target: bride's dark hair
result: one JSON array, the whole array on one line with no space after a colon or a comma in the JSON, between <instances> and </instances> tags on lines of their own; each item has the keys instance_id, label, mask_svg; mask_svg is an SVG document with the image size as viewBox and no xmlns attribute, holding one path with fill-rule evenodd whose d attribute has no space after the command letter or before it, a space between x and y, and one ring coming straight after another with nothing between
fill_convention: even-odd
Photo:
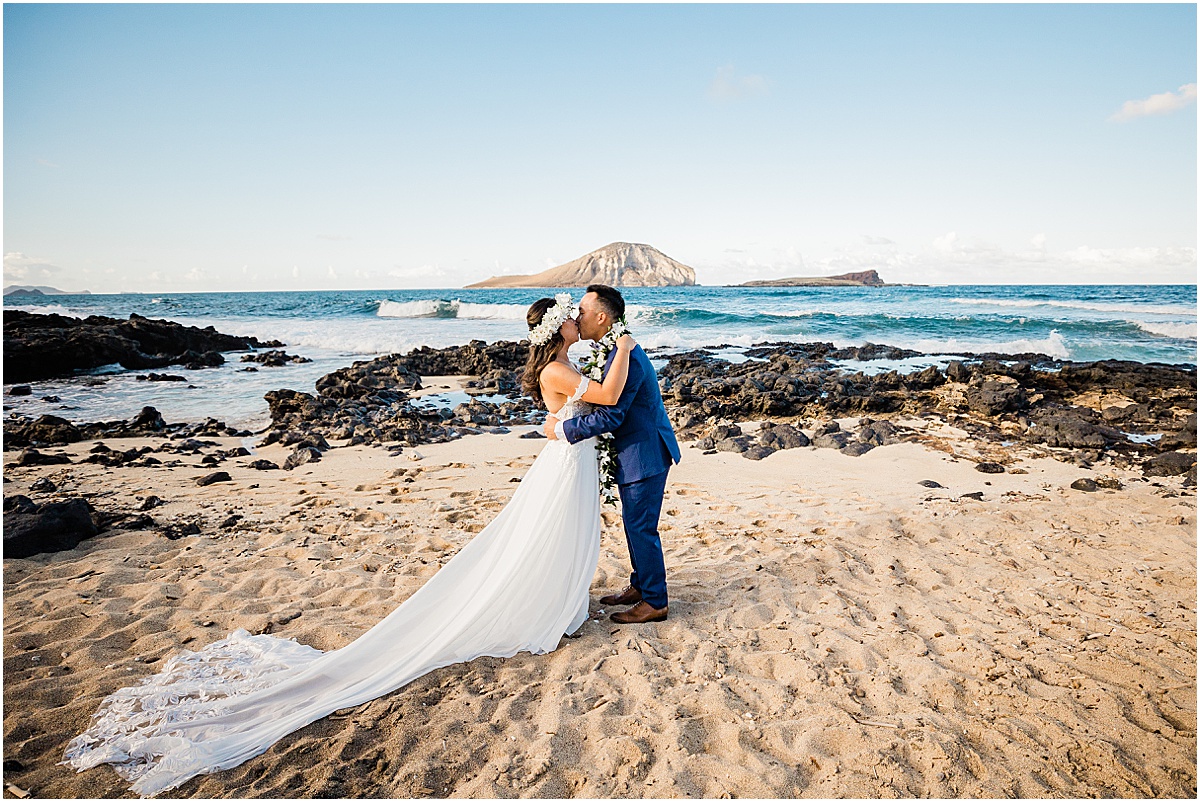
<instances>
[{"instance_id":1,"label":"bride's dark hair","mask_svg":"<svg viewBox=\"0 0 1200 802\"><path fill-rule=\"evenodd\" d=\"M545 402L542 396L539 379L542 370L557 358L558 352L565 340L559 331L555 331L549 341L540 345L530 344L525 369L522 380L522 389L545 409ZM529 308L526 318L530 331L540 324L544 316L557 302L552 298L543 298L534 302Z\"/></svg>"}]
</instances>

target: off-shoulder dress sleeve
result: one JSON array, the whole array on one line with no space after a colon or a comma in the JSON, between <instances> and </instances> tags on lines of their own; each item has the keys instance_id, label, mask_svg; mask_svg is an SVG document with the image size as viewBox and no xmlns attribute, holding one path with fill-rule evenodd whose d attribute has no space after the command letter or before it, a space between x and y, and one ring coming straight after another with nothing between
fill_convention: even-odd
<instances>
[{"instance_id":1,"label":"off-shoulder dress sleeve","mask_svg":"<svg viewBox=\"0 0 1200 802\"><path fill-rule=\"evenodd\" d=\"M568 398L566 404L576 403L586 392L592 381L587 376L581 376L580 382L573 394Z\"/></svg>"}]
</instances>

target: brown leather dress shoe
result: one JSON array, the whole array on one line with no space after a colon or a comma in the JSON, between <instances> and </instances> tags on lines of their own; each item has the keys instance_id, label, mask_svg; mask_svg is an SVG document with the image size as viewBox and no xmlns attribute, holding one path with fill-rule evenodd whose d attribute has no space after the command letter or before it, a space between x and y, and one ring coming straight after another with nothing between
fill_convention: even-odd
<instances>
[{"instance_id":1,"label":"brown leather dress shoe","mask_svg":"<svg viewBox=\"0 0 1200 802\"><path fill-rule=\"evenodd\" d=\"M611 620L619 624L642 623L665 620L668 618L668 606L657 610L647 603L642 601L628 610L610 615Z\"/></svg>"},{"instance_id":2,"label":"brown leather dress shoe","mask_svg":"<svg viewBox=\"0 0 1200 802\"><path fill-rule=\"evenodd\" d=\"M619 593L605 596L600 598L600 604L607 606L614 606L631 605L641 601L642 596L639 590L631 586L627 586L624 590Z\"/></svg>"}]
</instances>

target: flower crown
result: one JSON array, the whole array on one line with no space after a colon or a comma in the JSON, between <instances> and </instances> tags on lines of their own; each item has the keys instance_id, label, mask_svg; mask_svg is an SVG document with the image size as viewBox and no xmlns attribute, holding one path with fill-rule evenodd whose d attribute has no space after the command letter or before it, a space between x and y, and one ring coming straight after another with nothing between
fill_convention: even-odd
<instances>
[{"instance_id":1,"label":"flower crown","mask_svg":"<svg viewBox=\"0 0 1200 802\"><path fill-rule=\"evenodd\" d=\"M574 311L574 306L570 294L566 293L560 293L555 296L556 303L544 314L540 323L530 331L529 340L532 345L542 345L549 342L562 325L564 321L571 317Z\"/></svg>"}]
</instances>

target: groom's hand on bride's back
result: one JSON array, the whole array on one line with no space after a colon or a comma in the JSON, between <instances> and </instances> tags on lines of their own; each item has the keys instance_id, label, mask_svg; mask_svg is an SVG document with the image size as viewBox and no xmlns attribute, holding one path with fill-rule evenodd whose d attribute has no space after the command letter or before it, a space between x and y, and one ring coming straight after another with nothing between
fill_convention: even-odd
<instances>
[{"instance_id":1,"label":"groom's hand on bride's back","mask_svg":"<svg viewBox=\"0 0 1200 802\"><path fill-rule=\"evenodd\" d=\"M543 428L543 431L547 439L552 440L556 440L557 438L555 428L559 420L552 415L546 417L546 421Z\"/></svg>"}]
</instances>

